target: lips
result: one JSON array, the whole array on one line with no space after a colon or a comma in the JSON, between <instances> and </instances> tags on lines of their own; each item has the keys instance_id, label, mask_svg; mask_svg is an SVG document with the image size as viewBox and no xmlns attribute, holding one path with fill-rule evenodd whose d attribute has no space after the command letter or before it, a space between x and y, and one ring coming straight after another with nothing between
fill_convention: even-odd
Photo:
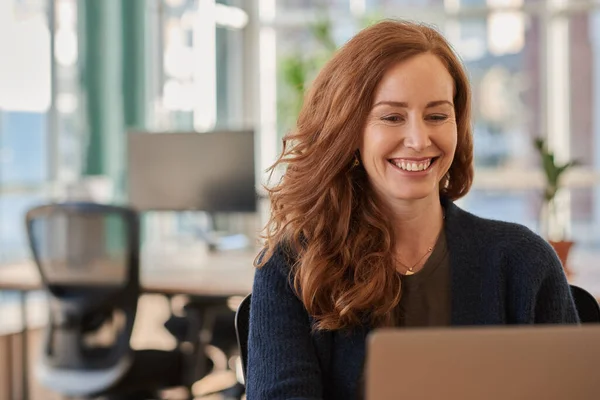
<instances>
[{"instance_id":1,"label":"lips","mask_svg":"<svg viewBox=\"0 0 600 400\"><path fill-rule=\"evenodd\" d=\"M425 171L431 168L431 167L439 157L432 157L428 158L421 158L417 159L399 158L390 159L387 161L399 169L409 172L420 172Z\"/></svg>"}]
</instances>

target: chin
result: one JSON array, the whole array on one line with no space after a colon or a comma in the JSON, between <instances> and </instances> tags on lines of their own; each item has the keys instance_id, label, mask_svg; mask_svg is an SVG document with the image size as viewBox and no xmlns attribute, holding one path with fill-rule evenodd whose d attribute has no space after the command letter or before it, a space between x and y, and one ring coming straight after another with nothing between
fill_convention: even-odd
<instances>
[{"instance_id":1,"label":"chin","mask_svg":"<svg viewBox=\"0 0 600 400\"><path fill-rule=\"evenodd\" d=\"M396 197L397 200L408 201L415 201L425 199L431 197L432 193L421 194L415 193L416 194L412 194L400 195Z\"/></svg>"},{"instance_id":2,"label":"chin","mask_svg":"<svg viewBox=\"0 0 600 400\"><path fill-rule=\"evenodd\" d=\"M388 195L393 198L399 200L403 200L407 201L414 200L419 200L427 198L431 198L433 196L437 196L439 192L439 189L437 185L433 186L430 182L428 185L406 185L401 188L396 187L395 190L391 190Z\"/></svg>"}]
</instances>

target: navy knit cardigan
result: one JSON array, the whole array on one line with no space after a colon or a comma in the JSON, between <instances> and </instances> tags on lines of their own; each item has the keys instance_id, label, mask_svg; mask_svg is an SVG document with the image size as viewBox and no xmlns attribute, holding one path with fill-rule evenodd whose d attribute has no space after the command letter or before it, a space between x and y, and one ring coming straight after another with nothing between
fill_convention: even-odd
<instances>
[{"instance_id":1,"label":"navy knit cardigan","mask_svg":"<svg viewBox=\"0 0 600 400\"><path fill-rule=\"evenodd\" d=\"M446 211L445 230L451 263L452 326L551 323L578 323L578 317L560 261L548 243L525 227L517 224L489 220L477 217L461 209L449 201L443 201ZM310 399L356 399L358 392L358 383L362 375L365 355L365 339L371 327L366 326L343 331L311 332L313 321L289 284L289 267L285 256L279 250L263 267L256 272L251 303L248 351L247 400Z\"/></svg>"}]
</instances>

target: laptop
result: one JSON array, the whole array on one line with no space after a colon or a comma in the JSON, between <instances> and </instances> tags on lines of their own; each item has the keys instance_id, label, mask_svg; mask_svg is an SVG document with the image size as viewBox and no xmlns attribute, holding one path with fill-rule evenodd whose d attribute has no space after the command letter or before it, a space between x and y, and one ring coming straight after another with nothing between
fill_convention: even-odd
<instances>
[{"instance_id":1,"label":"laptop","mask_svg":"<svg viewBox=\"0 0 600 400\"><path fill-rule=\"evenodd\" d=\"M366 400L389 400L394 399L425 400L536 400L595 400L600 399L600 326L564 326L539 325L523 327L496 327L428 329L383 329L372 332L367 343L366 376Z\"/></svg>"}]
</instances>

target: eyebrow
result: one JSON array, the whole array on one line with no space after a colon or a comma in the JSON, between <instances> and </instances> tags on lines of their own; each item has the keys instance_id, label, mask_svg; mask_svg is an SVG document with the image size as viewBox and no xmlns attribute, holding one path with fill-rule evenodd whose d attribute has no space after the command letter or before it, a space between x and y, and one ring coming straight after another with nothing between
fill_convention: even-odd
<instances>
[{"instance_id":1,"label":"eyebrow","mask_svg":"<svg viewBox=\"0 0 600 400\"><path fill-rule=\"evenodd\" d=\"M373 106L373 108L384 105L395 106L393 107L409 108L408 103L404 102L390 101L380 101ZM449 105L453 107L454 107L453 103L449 101L445 100L438 100L436 101L428 102L425 108L430 108L442 105Z\"/></svg>"}]
</instances>

